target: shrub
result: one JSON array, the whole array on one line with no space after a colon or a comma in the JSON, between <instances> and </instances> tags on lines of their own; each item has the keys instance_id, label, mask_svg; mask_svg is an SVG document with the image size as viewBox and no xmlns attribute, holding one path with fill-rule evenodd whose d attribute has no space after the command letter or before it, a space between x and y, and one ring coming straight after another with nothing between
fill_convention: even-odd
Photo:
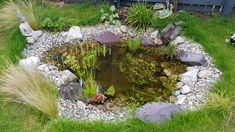
<instances>
[{"instance_id":1,"label":"shrub","mask_svg":"<svg viewBox=\"0 0 235 132\"><path fill-rule=\"evenodd\" d=\"M21 12L25 17L27 21L31 26L34 29L39 29L39 25L34 12L33 6L31 2L27 0L20 2L15 2L12 0L8 0L10 1L6 1L4 7L0 9L0 30L3 31L8 30L18 25L19 23L16 17L17 10Z\"/></svg>"},{"instance_id":2,"label":"shrub","mask_svg":"<svg viewBox=\"0 0 235 132\"><path fill-rule=\"evenodd\" d=\"M69 26L67 25L63 18L58 18L50 19L52 18L47 18L43 20L41 26L42 28L50 31L62 31L67 30Z\"/></svg>"},{"instance_id":3,"label":"shrub","mask_svg":"<svg viewBox=\"0 0 235 132\"><path fill-rule=\"evenodd\" d=\"M145 29L149 26L151 26L153 18L153 11L147 7L146 3L144 4L138 3L129 8L128 13L127 20L128 24L136 29L136 30Z\"/></svg>"},{"instance_id":4,"label":"shrub","mask_svg":"<svg viewBox=\"0 0 235 132\"><path fill-rule=\"evenodd\" d=\"M49 118L56 118L58 114L57 106L56 101L55 87L49 82L39 73L35 70L26 70L22 68L11 64L7 68L3 70L2 75L0 78L0 82L2 82L2 84L0 88L0 92L3 93L4 96L7 102L8 101L15 102L25 104L34 107L49 116Z\"/></svg>"},{"instance_id":5,"label":"shrub","mask_svg":"<svg viewBox=\"0 0 235 132\"><path fill-rule=\"evenodd\" d=\"M134 39L130 38L128 38L128 47L131 52L134 52L140 47L141 41L139 37L138 37Z\"/></svg>"},{"instance_id":6,"label":"shrub","mask_svg":"<svg viewBox=\"0 0 235 132\"><path fill-rule=\"evenodd\" d=\"M109 10L109 12L105 12L103 8L99 11L102 13L101 20L101 21L105 23L105 24L116 25L120 26L121 24L122 23L118 20L117 20L119 17L117 11L116 13L116 9L115 6L111 6Z\"/></svg>"}]
</instances>

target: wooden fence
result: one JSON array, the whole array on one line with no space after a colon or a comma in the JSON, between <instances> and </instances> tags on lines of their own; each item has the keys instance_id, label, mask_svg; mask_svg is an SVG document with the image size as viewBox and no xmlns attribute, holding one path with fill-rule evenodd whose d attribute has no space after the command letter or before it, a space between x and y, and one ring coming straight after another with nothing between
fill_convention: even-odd
<instances>
[{"instance_id":1,"label":"wooden fence","mask_svg":"<svg viewBox=\"0 0 235 132\"><path fill-rule=\"evenodd\" d=\"M231 14L235 5L235 0L177 0L178 3L177 8L180 9L188 10L198 12L205 12L209 13L218 12L225 16L227 16ZM114 3L119 7L122 5L130 5L139 1L142 2L146 2L150 4L153 4L158 2L163 3L167 0L113 0ZM168 0L171 2L173 2L173 0Z\"/></svg>"}]
</instances>

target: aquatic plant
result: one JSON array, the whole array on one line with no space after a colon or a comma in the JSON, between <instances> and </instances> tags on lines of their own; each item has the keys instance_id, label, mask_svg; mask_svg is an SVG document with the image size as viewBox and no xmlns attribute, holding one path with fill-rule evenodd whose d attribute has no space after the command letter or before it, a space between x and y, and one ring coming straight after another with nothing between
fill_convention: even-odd
<instances>
[{"instance_id":1,"label":"aquatic plant","mask_svg":"<svg viewBox=\"0 0 235 132\"><path fill-rule=\"evenodd\" d=\"M4 97L6 101L20 103L30 106L31 106L46 114L49 118L55 118L58 116L58 112L56 100L56 90L55 86L50 83L47 79L36 70L32 69L33 70L26 70L18 66L16 66L12 64L9 64L7 68L3 70L0 79L1 83L0 91Z\"/></svg>"},{"instance_id":2,"label":"aquatic plant","mask_svg":"<svg viewBox=\"0 0 235 132\"><path fill-rule=\"evenodd\" d=\"M128 47L131 52L135 52L140 46L141 42L140 37L136 37L135 39L129 38L128 39Z\"/></svg>"},{"instance_id":3,"label":"aquatic plant","mask_svg":"<svg viewBox=\"0 0 235 132\"><path fill-rule=\"evenodd\" d=\"M147 62L143 59L143 55L141 53L138 57L134 57L130 54L126 54L126 55L122 61L120 62L119 67L122 73L123 72L128 76L126 76L128 81L134 83L138 85L142 85L147 84L150 82L157 82L156 78L154 75L157 71L158 70L155 63L153 62Z\"/></svg>"},{"instance_id":4,"label":"aquatic plant","mask_svg":"<svg viewBox=\"0 0 235 132\"><path fill-rule=\"evenodd\" d=\"M116 92L115 87L113 85L111 86L107 89L106 94L109 96L114 96Z\"/></svg>"},{"instance_id":5,"label":"aquatic plant","mask_svg":"<svg viewBox=\"0 0 235 132\"><path fill-rule=\"evenodd\" d=\"M176 51L176 47L173 45L169 45L165 47L165 51L167 59L172 60L174 59Z\"/></svg>"},{"instance_id":6,"label":"aquatic plant","mask_svg":"<svg viewBox=\"0 0 235 132\"><path fill-rule=\"evenodd\" d=\"M131 103L131 106L135 108L139 107L145 104L145 101L143 97L139 97L141 96L138 94L134 95L136 96L131 96L129 99Z\"/></svg>"},{"instance_id":7,"label":"aquatic plant","mask_svg":"<svg viewBox=\"0 0 235 132\"><path fill-rule=\"evenodd\" d=\"M127 21L129 25L135 28L136 30L145 29L150 26L151 26L153 19L153 12L152 10L148 8L146 3L142 3L138 2L138 3L130 7L128 11Z\"/></svg>"},{"instance_id":8,"label":"aquatic plant","mask_svg":"<svg viewBox=\"0 0 235 132\"><path fill-rule=\"evenodd\" d=\"M93 78L94 77L89 77L84 83L84 89L83 87L82 92L86 98L90 98L96 94L96 90L97 86Z\"/></svg>"},{"instance_id":9,"label":"aquatic plant","mask_svg":"<svg viewBox=\"0 0 235 132\"><path fill-rule=\"evenodd\" d=\"M100 18L102 22L106 23L104 24L116 25L120 26L121 24L122 23L118 20L119 16L114 5L110 7L109 12L104 12L106 11L102 8L100 11L102 14L101 18Z\"/></svg>"}]
</instances>

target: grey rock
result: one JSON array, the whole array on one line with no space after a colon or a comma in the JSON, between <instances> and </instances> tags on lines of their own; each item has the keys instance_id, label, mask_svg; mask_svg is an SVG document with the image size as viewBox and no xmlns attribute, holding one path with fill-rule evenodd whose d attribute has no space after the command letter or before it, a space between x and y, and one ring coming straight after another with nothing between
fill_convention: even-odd
<instances>
[{"instance_id":1,"label":"grey rock","mask_svg":"<svg viewBox=\"0 0 235 132\"><path fill-rule=\"evenodd\" d=\"M79 100L83 97L82 92L82 88L79 83L75 82L70 82L72 83L66 84L61 86L59 90L59 93L62 98L67 99L72 101Z\"/></svg>"},{"instance_id":2,"label":"grey rock","mask_svg":"<svg viewBox=\"0 0 235 132\"><path fill-rule=\"evenodd\" d=\"M184 43L184 38L183 38L180 36L176 37L176 39L174 41L175 44L180 44Z\"/></svg>"},{"instance_id":3,"label":"grey rock","mask_svg":"<svg viewBox=\"0 0 235 132\"><path fill-rule=\"evenodd\" d=\"M82 40L82 34L80 28L81 27L75 26L74 26L70 28L66 35L66 39L65 42L68 43L74 43L78 42Z\"/></svg>"},{"instance_id":4,"label":"grey rock","mask_svg":"<svg viewBox=\"0 0 235 132\"><path fill-rule=\"evenodd\" d=\"M156 46L154 42L154 40L150 39L149 40L146 36L142 35L140 38L141 40L141 44L145 46Z\"/></svg>"},{"instance_id":5,"label":"grey rock","mask_svg":"<svg viewBox=\"0 0 235 132\"><path fill-rule=\"evenodd\" d=\"M159 32L160 31L156 30L150 34L150 36L152 39L156 39L159 33Z\"/></svg>"},{"instance_id":6,"label":"grey rock","mask_svg":"<svg viewBox=\"0 0 235 132\"><path fill-rule=\"evenodd\" d=\"M191 90L191 89L188 85L184 85L180 90L181 93L183 94L187 94L192 91Z\"/></svg>"},{"instance_id":7,"label":"grey rock","mask_svg":"<svg viewBox=\"0 0 235 132\"><path fill-rule=\"evenodd\" d=\"M94 40L102 44L113 45L113 44L117 44L121 42L120 38L119 38L112 33L108 31L104 32L103 32L96 35L93 39Z\"/></svg>"},{"instance_id":8,"label":"grey rock","mask_svg":"<svg viewBox=\"0 0 235 132\"><path fill-rule=\"evenodd\" d=\"M180 90L175 90L177 91L173 91L172 94L175 96L181 95L179 94L181 93Z\"/></svg>"},{"instance_id":9,"label":"grey rock","mask_svg":"<svg viewBox=\"0 0 235 132\"><path fill-rule=\"evenodd\" d=\"M181 75L181 82L182 82L187 85L191 87L195 87L194 86L197 81L197 75L199 71L199 69L195 68L193 69L192 69L188 71Z\"/></svg>"},{"instance_id":10,"label":"grey rock","mask_svg":"<svg viewBox=\"0 0 235 132\"><path fill-rule=\"evenodd\" d=\"M177 104L181 105L182 104L185 102L186 96L187 95L178 95L177 98Z\"/></svg>"},{"instance_id":11,"label":"grey rock","mask_svg":"<svg viewBox=\"0 0 235 132\"><path fill-rule=\"evenodd\" d=\"M126 33L128 32L128 30L127 26L122 26L124 25L120 26L120 28L121 32Z\"/></svg>"},{"instance_id":12,"label":"grey rock","mask_svg":"<svg viewBox=\"0 0 235 132\"><path fill-rule=\"evenodd\" d=\"M211 75L211 71L209 70L202 70L198 73L198 77L202 79L209 77Z\"/></svg>"},{"instance_id":13,"label":"grey rock","mask_svg":"<svg viewBox=\"0 0 235 132\"><path fill-rule=\"evenodd\" d=\"M77 79L77 78L72 72L68 70L63 70L65 71L61 71L61 79L66 83L70 82L78 80Z\"/></svg>"},{"instance_id":14,"label":"grey rock","mask_svg":"<svg viewBox=\"0 0 235 132\"><path fill-rule=\"evenodd\" d=\"M175 114L182 111L181 107L177 105L168 103L160 103L154 102L152 103L148 103L137 109L136 113L136 117L142 121L145 122L161 123L172 118L174 114Z\"/></svg>"},{"instance_id":15,"label":"grey rock","mask_svg":"<svg viewBox=\"0 0 235 132\"><path fill-rule=\"evenodd\" d=\"M189 65L194 66L196 65L201 66L207 66L208 64L208 63L204 55L200 54L193 53L185 51L181 51L183 50L179 51L178 56L181 61L182 62Z\"/></svg>"},{"instance_id":16,"label":"grey rock","mask_svg":"<svg viewBox=\"0 0 235 132\"><path fill-rule=\"evenodd\" d=\"M39 57L32 56L24 59L19 60L19 65L24 68L26 69L30 69L29 70L34 68L38 68L36 67L40 64L40 60Z\"/></svg>"},{"instance_id":17,"label":"grey rock","mask_svg":"<svg viewBox=\"0 0 235 132\"><path fill-rule=\"evenodd\" d=\"M183 87L185 85L181 82L178 82L176 85L177 88L179 89Z\"/></svg>"}]
</instances>

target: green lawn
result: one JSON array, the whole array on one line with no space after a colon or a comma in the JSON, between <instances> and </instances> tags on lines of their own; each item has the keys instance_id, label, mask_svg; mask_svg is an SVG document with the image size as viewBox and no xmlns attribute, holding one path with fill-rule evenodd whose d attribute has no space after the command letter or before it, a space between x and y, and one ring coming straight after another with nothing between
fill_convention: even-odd
<instances>
[{"instance_id":1,"label":"green lawn","mask_svg":"<svg viewBox=\"0 0 235 132\"><path fill-rule=\"evenodd\" d=\"M177 116L170 121L160 126L152 124L145 124L136 119L130 119L124 122L116 123L92 122L94 123L88 122L70 121L63 119L59 119L50 121L46 119L44 115L37 111L29 107L22 105L5 103L0 99L0 131L25 131L50 131L54 132L63 131L69 132L76 131L93 131L97 132L102 131L128 131L132 132L137 131L180 131L178 132L187 131L235 131L235 120L233 117L234 105L235 100L233 99L235 91L235 68L234 70L235 62L235 47L225 44L225 39L230 36L231 33L235 32L235 18L225 18L218 16L211 18L201 18L187 14L187 13L183 12L164 20L156 20L153 25L153 27L161 28L173 21L181 20L185 22L184 35L202 44L205 50L210 53L215 60L217 67L224 73L221 81L217 83L212 92L224 92L226 97L230 97L232 110L230 111L225 111L228 109L223 109L216 107L221 105L206 106L195 112L186 112ZM47 7L48 9L44 11L40 19L47 17L53 17L55 14L62 17L70 23L70 25L89 25L98 23L100 15L99 9L108 5L102 5L93 7L92 5L83 4L81 5L73 5L67 6L63 9L52 6ZM25 41L17 28L0 34L0 43L2 48L0 54L0 56L6 58L6 57L10 58L13 62L17 62L17 57L20 57L21 52L25 45ZM37 5L38 10L43 10L42 6Z\"/></svg>"}]
</instances>

